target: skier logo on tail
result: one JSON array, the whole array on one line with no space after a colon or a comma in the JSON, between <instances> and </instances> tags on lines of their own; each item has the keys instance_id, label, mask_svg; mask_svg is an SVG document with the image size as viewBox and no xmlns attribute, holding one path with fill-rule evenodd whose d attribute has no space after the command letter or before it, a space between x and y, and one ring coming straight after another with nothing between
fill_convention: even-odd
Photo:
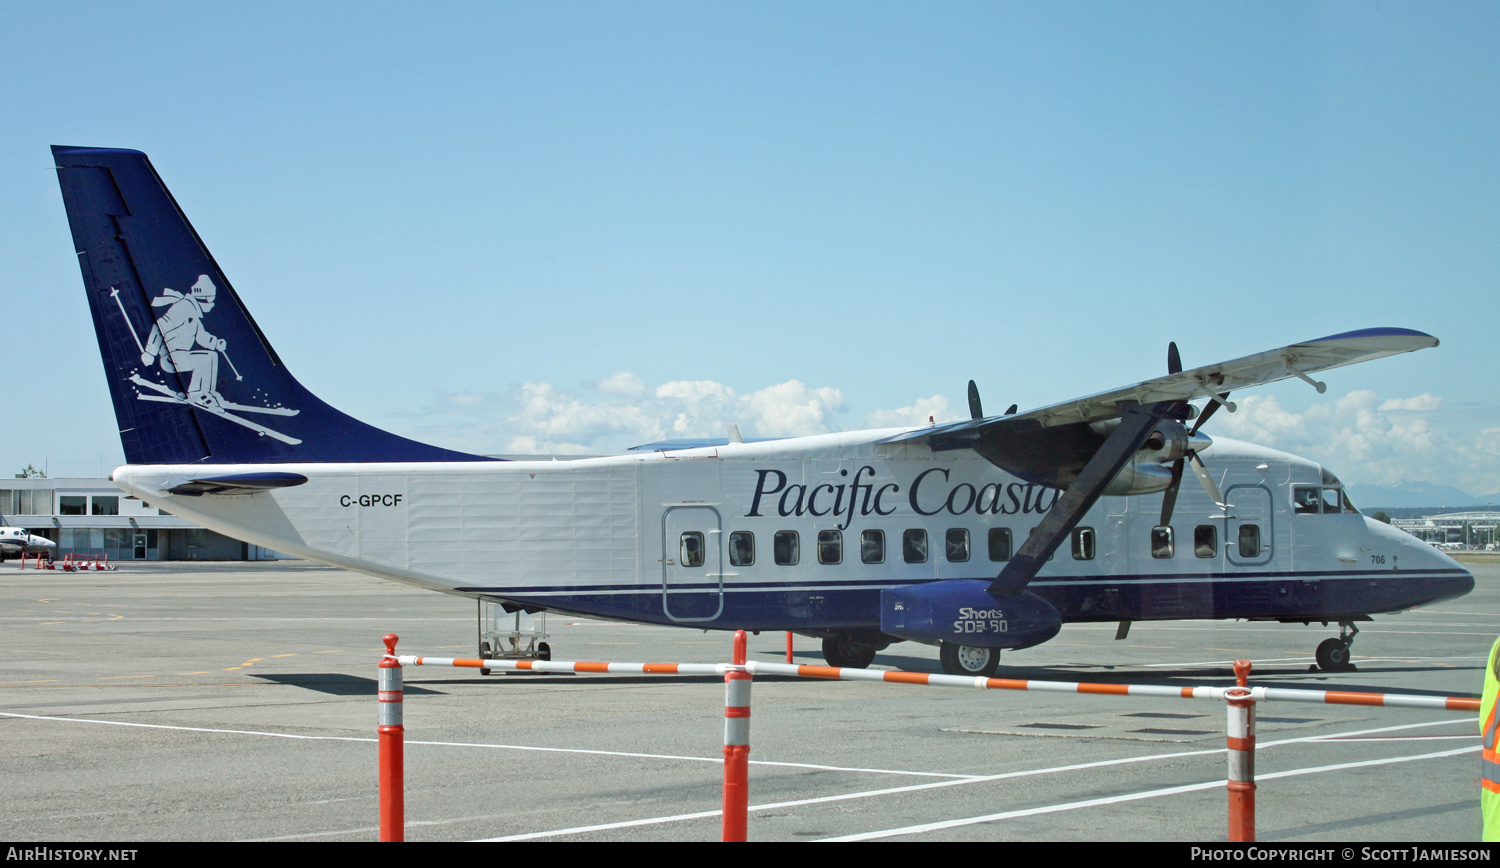
<instances>
[{"instance_id":1,"label":"skier logo on tail","mask_svg":"<svg viewBox=\"0 0 1500 868\"><path fill-rule=\"evenodd\" d=\"M223 406L223 399L216 390L219 354L226 350L226 341L209 334L201 318L213 308L217 291L208 275L200 275L186 295L169 288L164 289L164 294L151 302L153 308L167 307L166 311L160 314L141 352L141 363L148 368L158 361L164 371L171 373L188 373L191 377L186 397L189 402L205 408Z\"/></svg>"},{"instance_id":2,"label":"skier logo on tail","mask_svg":"<svg viewBox=\"0 0 1500 868\"><path fill-rule=\"evenodd\" d=\"M228 363L237 380L242 380L227 352L227 341L211 334L203 324L203 317L214 308L217 290L209 275L201 274L186 294L164 287L163 295L151 301L152 308L167 308L155 317L156 321L146 341L142 344L127 314L125 318L140 351L140 362L148 370L158 364L164 372L189 375L186 395L134 373L129 381L158 394L137 393L139 400L179 403L208 412L291 445L300 444L300 440L270 429L237 415L244 412L295 417L299 411L285 408L249 406L226 401L217 389L220 355ZM111 293L124 316L124 307L118 297L118 288L112 288Z\"/></svg>"}]
</instances>

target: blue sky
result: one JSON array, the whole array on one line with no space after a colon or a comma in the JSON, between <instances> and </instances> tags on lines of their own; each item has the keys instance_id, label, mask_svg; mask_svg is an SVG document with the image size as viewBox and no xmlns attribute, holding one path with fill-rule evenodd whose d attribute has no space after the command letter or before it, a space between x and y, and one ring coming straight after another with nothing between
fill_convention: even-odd
<instances>
[{"instance_id":1,"label":"blue sky","mask_svg":"<svg viewBox=\"0 0 1500 868\"><path fill-rule=\"evenodd\" d=\"M1329 374L1325 397L1296 382L1263 389L1234 416L1217 415L1209 433L1244 436L1328 462L1350 482L1434 481L1482 494L1500 490L1500 409L1492 312L1500 255L1500 6L1478 3L494 3L1 4L0 274L8 311L4 373L28 391L0 430L0 470L47 462L54 475L96 473L122 460L47 145L128 146L146 151L292 371L334 406L399 433L477 451L601 451L676 434L796 434L964 414L965 381L978 379L990 410L1050 403L1160 374L1170 339L1191 366L1355 328L1404 325L1439 336L1442 347Z\"/></svg>"}]
</instances>

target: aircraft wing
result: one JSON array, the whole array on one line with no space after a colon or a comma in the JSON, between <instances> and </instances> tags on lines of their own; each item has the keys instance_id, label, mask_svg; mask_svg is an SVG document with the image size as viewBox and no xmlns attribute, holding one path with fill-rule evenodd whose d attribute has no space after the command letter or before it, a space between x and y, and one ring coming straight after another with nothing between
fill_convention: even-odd
<instances>
[{"instance_id":1,"label":"aircraft wing","mask_svg":"<svg viewBox=\"0 0 1500 868\"><path fill-rule=\"evenodd\" d=\"M1327 388L1310 376L1321 371L1438 345L1432 336L1408 329L1376 328L1338 334L1232 360L1173 373L1125 387L1017 414L981 418L915 430L877 441L883 443L924 441L935 451L970 448L990 462L1025 480L1064 490L1056 502L990 586L989 593L999 599L1021 593L1125 465L1131 462L1157 429L1174 426L1190 438L1220 403L1232 411L1228 392L1295 377L1309 382L1321 393ZM1179 423L1197 412L1186 402L1205 397L1216 403L1206 408L1190 433ZM1197 458L1189 451L1175 458L1167 497L1174 499L1184 460ZM1169 354L1169 370L1179 368L1174 347ZM977 399L971 394L971 407L977 407Z\"/></svg>"},{"instance_id":2,"label":"aircraft wing","mask_svg":"<svg viewBox=\"0 0 1500 868\"><path fill-rule=\"evenodd\" d=\"M1313 373L1439 345L1437 339L1422 332L1398 328L1372 328L1333 335L1145 381L1120 388L1015 414L945 424L903 433L878 442L887 443L934 439L942 441L971 441L988 429L1007 427L1028 422L1046 428L1122 417L1121 402L1136 402L1142 406L1162 402L1183 402L1296 377L1310 380Z\"/></svg>"}]
</instances>

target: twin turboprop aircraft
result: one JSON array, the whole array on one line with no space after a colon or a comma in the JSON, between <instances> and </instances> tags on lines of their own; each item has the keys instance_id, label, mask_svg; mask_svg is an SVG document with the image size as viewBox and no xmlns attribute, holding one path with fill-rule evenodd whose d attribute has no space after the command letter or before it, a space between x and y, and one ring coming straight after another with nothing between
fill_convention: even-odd
<instances>
[{"instance_id":1,"label":"twin turboprop aircraft","mask_svg":"<svg viewBox=\"0 0 1500 868\"><path fill-rule=\"evenodd\" d=\"M56 543L48 538L33 534L24 528L8 526L0 526L0 563L10 556L28 553L49 553L55 549Z\"/></svg>"},{"instance_id":2,"label":"twin turboprop aircraft","mask_svg":"<svg viewBox=\"0 0 1500 868\"><path fill-rule=\"evenodd\" d=\"M112 481L132 496L229 536L306 558L438 591L499 602L509 607L708 629L785 630L820 638L830 665L865 667L879 650L901 639L937 645L945 671L992 674L1002 651L1044 643L1069 622L1119 622L1118 638L1138 619L1238 619L1338 623L1342 633L1318 646L1317 661L1325 671L1346 668L1357 621L1466 594L1474 578L1448 556L1355 510L1336 475L1313 461L1227 439L1212 440L1201 430L1234 391L1295 376L1323 390L1314 373L1437 345L1431 336L1397 327L1354 331L1184 371L1172 346L1166 376L1035 410L986 417L971 383L970 421L745 443L731 427L730 439L652 444L618 456L563 461L505 461L428 446L366 425L321 402L290 375L142 152L54 146L54 157L126 456Z\"/></svg>"}]
</instances>

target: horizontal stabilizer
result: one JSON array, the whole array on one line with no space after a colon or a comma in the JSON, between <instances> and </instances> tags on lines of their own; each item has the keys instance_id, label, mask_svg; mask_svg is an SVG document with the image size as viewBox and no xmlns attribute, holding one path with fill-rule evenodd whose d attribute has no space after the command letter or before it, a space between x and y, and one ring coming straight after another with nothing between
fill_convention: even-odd
<instances>
[{"instance_id":1,"label":"horizontal stabilizer","mask_svg":"<svg viewBox=\"0 0 1500 868\"><path fill-rule=\"evenodd\" d=\"M161 486L161 490L173 495L194 497L206 494L221 495L243 495L306 484L309 478L300 474L285 472L263 472L207 477L198 477L184 481L170 480Z\"/></svg>"}]
</instances>

